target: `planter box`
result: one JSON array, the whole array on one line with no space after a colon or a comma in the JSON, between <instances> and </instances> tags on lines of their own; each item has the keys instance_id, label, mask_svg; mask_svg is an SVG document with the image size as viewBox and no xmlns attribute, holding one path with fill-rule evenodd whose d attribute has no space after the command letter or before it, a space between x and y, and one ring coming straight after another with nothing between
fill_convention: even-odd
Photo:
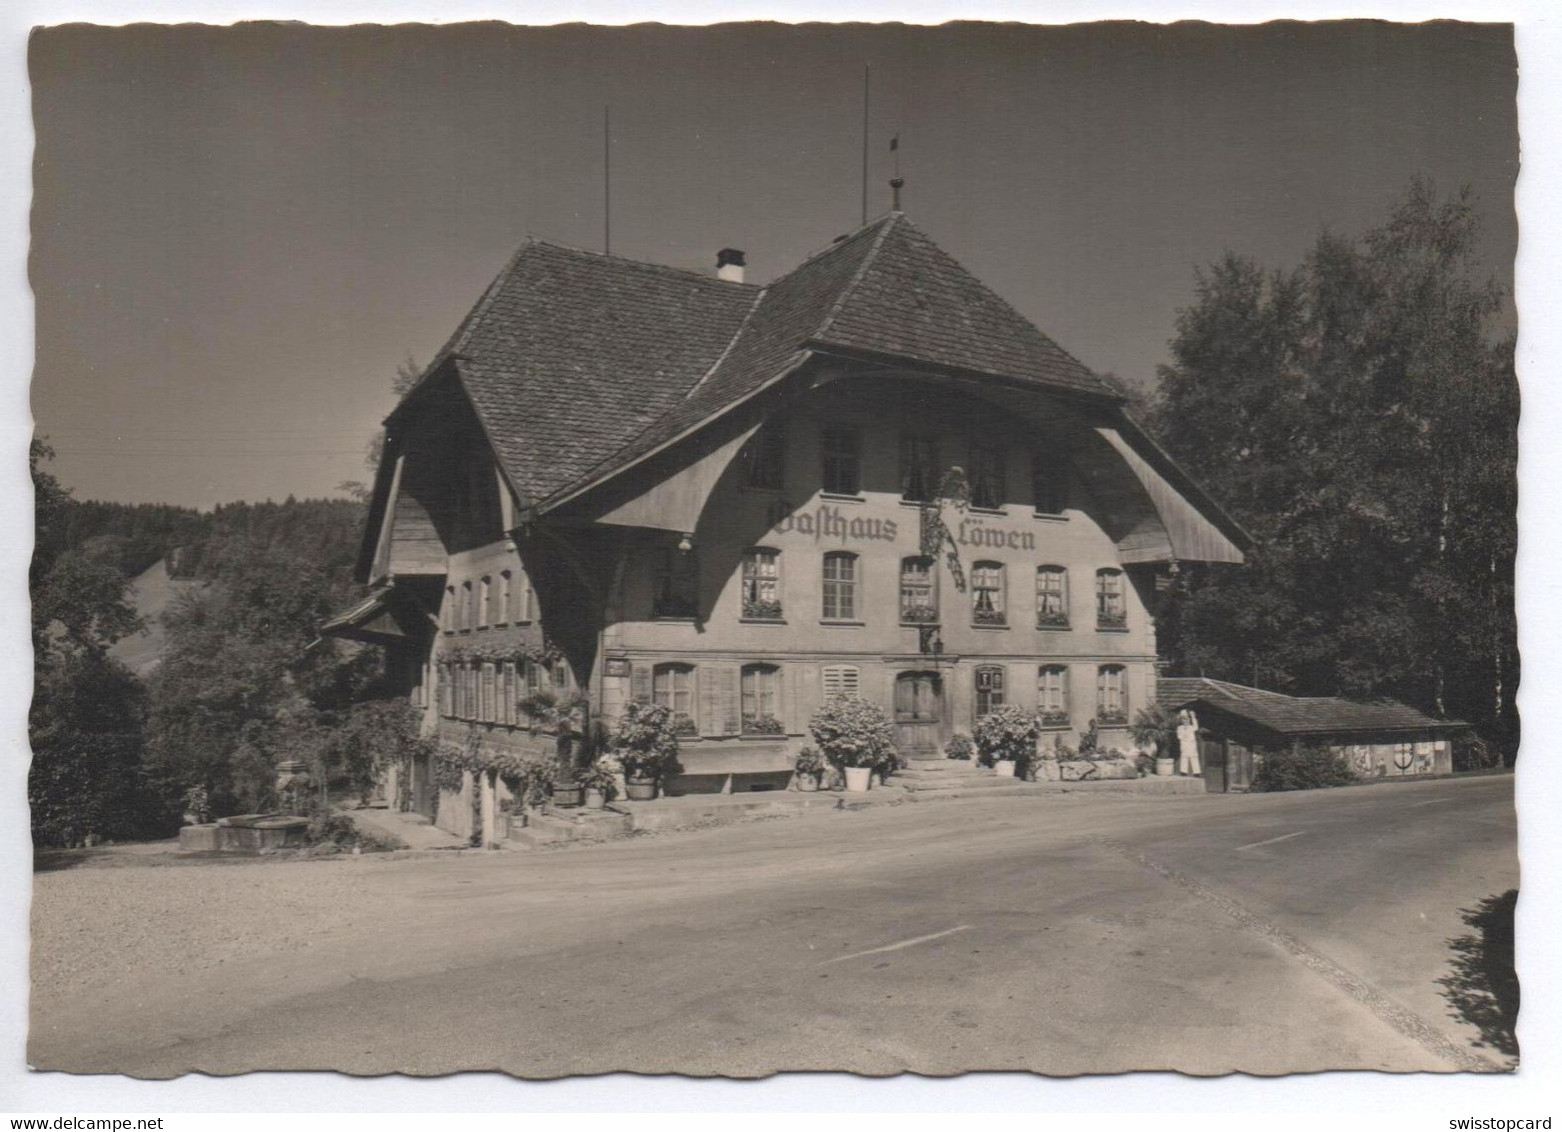
<instances>
[{"instance_id":1,"label":"planter box","mask_svg":"<svg viewBox=\"0 0 1562 1132\"><path fill-rule=\"evenodd\" d=\"M1063 761L1056 763L1060 780L1066 782L1117 779L1133 779L1138 777L1135 762L1126 759L1097 761L1077 760Z\"/></svg>"}]
</instances>

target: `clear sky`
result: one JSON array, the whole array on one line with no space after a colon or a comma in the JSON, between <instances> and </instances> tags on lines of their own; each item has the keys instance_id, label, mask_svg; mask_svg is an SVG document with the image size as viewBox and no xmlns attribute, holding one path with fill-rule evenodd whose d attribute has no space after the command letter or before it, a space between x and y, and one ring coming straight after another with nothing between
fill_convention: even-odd
<instances>
[{"instance_id":1,"label":"clear sky","mask_svg":"<svg viewBox=\"0 0 1562 1132\"><path fill-rule=\"evenodd\" d=\"M1377 222L1414 174L1475 189L1485 224L1484 268L1509 285L1517 236L1511 195L1518 162L1512 33L1497 25L1366 23L1256 26L1101 24L1056 28L968 24L929 28L853 25L515 29L501 24L338 28L273 25L46 29L29 50L37 133L31 279L38 307L33 413L58 454L54 471L83 498L192 504L329 494L342 479L364 479L363 447L391 406L390 381L403 358L426 362L527 235L598 250L603 240L603 106L612 106L612 251L639 259L710 270L720 246L747 249L750 280L767 281L860 222L863 65L872 65L870 214L889 207L890 135L900 133L905 210L920 227L1090 367L1145 384L1164 360L1177 309L1191 301L1194 268L1232 248L1275 266L1295 264L1323 226L1353 234Z\"/></svg>"}]
</instances>

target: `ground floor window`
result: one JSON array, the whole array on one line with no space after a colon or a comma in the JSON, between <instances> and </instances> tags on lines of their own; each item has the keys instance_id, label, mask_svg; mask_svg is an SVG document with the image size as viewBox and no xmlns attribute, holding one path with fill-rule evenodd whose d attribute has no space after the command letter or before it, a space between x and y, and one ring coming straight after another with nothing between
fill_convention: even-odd
<instances>
[{"instance_id":1,"label":"ground floor window","mask_svg":"<svg viewBox=\"0 0 1562 1132\"><path fill-rule=\"evenodd\" d=\"M741 729L744 734L784 734L784 727L779 718L779 670L775 665L751 664L741 670Z\"/></svg>"},{"instance_id":2,"label":"ground floor window","mask_svg":"<svg viewBox=\"0 0 1562 1132\"><path fill-rule=\"evenodd\" d=\"M975 669L976 718L980 718L1005 705L1005 670L999 666L981 666Z\"/></svg>"},{"instance_id":3,"label":"ground floor window","mask_svg":"<svg viewBox=\"0 0 1562 1132\"><path fill-rule=\"evenodd\" d=\"M1065 666L1057 665L1041 666L1038 671L1038 711L1042 724L1048 726L1060 726L1069 724L1068 687L1068 671Z\"/></svg>"},{"instance_id":4,"label":"ground floor window","mask_svg":"<svg viewBox=\"0 0 1562 1132\"><path fill-rule=\"evenodd\" d=\"M1128 721L1128 706L1125 668L1118 665L1107 665L1098 668L1097 685L1097 722L1102 725L1125 725Z\"/></svg>"},{"instance_id":5,"label":"ground floor window","mask_svg":"<svg viewBox=\"0 0 1562 1132\"><path fill-rule=\"evenodd\" d=\"M676 726L680 733L691 733L695 730L694 717L694 667L686 664L660 664L653 669L652 692L653 703L668 708L673 714Z\"/></svg>"}]
</instances>

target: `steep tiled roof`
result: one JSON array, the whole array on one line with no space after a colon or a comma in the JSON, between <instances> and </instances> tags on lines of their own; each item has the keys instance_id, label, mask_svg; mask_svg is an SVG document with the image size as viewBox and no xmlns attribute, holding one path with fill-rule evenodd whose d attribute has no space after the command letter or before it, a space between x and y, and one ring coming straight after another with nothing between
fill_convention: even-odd
<instances>
[{"instance_id":1,"label":"steep tiled roof","mask_svg":"<svg viewBox=\"0 0 1562 1132\"><path fill-rule=\"evenodd\" d=\"M836 243L763 289L673 269L532 241L511 260L430 367L430 373L452 358L511 482L531 502L545 502L609 475L765 388L815 349L839 349L1027 381L1057 390L1115 396L1108 386L1057 346L898 213L891 213Z\"/></svg>"},{"instance_id":2,"label":"steep tiled roof","mask_svg":"<svg viewBox=\"0 0 1562 1132\"><path fill-rule=\"evenodd\" d=\"M451 355L459 359L461 379L515 487L533 500L573 481L669 412L721 355L737 333L761 289L697 274L531 241L510 262L429 370Z\"/></svg>"},{"instance_id":3,"label":"steep tiled roof","mask_svg":"<svg viewBox=\"0 0 1562 1132\"><path fill-rule=\"evenodd\" d=\"M1295 736L1330 733L1355 733L1462 729L1468 725L1456 720L1437 720L1394 700L1365 703L1330 697L1294 697L1270 691L1203 678L1162 678L1157 681L1157 701L1165 710L1175 710L1192 703L1202 702L1280 734Z\"/></svg>"}]
</instances>

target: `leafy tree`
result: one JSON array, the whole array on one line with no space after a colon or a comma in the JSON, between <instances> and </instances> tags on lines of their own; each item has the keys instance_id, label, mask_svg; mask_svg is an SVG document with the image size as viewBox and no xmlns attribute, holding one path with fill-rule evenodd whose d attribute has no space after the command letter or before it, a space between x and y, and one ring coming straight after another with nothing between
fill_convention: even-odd
<instances>
[{"instance_id":1,"label":"leafy tree","mask_svg":"<svg viewBox=\"0 0 1562 1132\"><path fill-rule=\"evenodd\" d=\"M1161 601L1162 642L1179 669L1308 694L1391 695L1440 715L1467 718L1511 751L1518 740L1513 698L1517 672L1512 576L1515 547L1517 389L1511 343L1495 335L1501 297L1495 285L1473 278L1477 217L1467 192L1441 202L1427 182L1416 181L1383 224L1356 241L1325 232L1298 269L1272 273L1232 254L1198 275L1195 304L1181 313L1149 423L1165 444L1257 538L1248 566L1183 571Z\"/></svg>"}]
</instances>

